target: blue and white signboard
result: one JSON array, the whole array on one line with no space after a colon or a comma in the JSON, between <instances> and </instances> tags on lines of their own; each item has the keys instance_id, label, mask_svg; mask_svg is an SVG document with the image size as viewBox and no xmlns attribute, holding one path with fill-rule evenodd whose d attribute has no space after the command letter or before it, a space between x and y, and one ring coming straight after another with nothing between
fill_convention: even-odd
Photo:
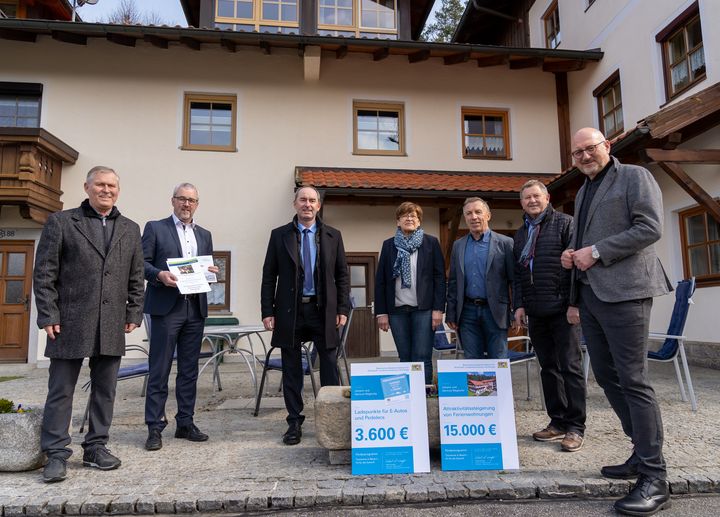
<instances>
[{"instance_id":1,"label":"blue and white signboard","mask_svg":"<svg viewBox=\"0 0 720 517\"><path fill-rule=\"evenodd\" d=\"M351 368L351 412L352 474L358 475L430 472L427 424L427 413L424 374L424 365L420 363L352 363Z\"/></svg>"},{"instance_id":2,"label":"blue and white signboard","mask_svg":"<svg viewBox=\"0 0 720 517\"><path fill-rule=\"evenodd\" d=\"M442 470L502 470L519 468L510 364L506 359L485 360L439 360L437 364Z\"/></svg>"}]
</instances>

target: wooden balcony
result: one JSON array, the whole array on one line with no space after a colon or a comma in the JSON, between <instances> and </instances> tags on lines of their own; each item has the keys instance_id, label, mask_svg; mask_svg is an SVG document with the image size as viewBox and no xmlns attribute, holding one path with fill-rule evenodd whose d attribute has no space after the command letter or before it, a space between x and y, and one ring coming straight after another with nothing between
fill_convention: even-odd
<instances>
[{"instance_id":1,"label":"wooden balcony","mask_svg":"<svg viewBox=\"0 0 720 517\"><path fill-rule=\"evenodd\" d=\"M78 152L50 133L40 128L28 128L0 127L0 205L12 205L19 206L22 217L44 224L49 214L63 209L61 198L61 179L63 163L74 164L78 157Z\"/></svg>"}]
</instances>

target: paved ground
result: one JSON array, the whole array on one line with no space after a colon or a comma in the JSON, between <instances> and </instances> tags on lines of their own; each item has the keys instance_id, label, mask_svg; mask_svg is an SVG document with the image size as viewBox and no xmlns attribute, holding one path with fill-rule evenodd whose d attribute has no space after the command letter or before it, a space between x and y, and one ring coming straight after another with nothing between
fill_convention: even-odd
<instances>
[{"instance_id":1,"label":"paved ground","mask_svg":"<svg viewBox=\"0 0 720 517\"><path fill-rule=\"evenodd\" d=\"M283 401L277 395L278 373L272 375L259 417L252 417L252 387L243 363L229 362L222 365L223 392L213 392L208 371L200 379L196 424L212 438L204 444L173 439L174 423L164 433L164 449L150 453L142 447L147 434L143 422L143 400L140 396L141 378L119 383L110 447L124 462L117 471L103 472L82 467L79 424L87 394L77 389L73 426L74 454L68 462L68 480L51 486L40 482L40 472L0 473L0 502L4 516L52 514L156 514L259 511L295 508L312 509L406 503L459 502L475 500L613 497L628 491L629 482L604 480L598 473L601 465L623 462L630 453L630 443L620 432L619 423L596 384L591 379L588 397L589 413L585 447L578 453L561 453L558 443L534 443L529 436L548 422L537 398L525 401L525 367L513 367L520 466L519 472L442 472L437 452L431 455L432 470L430 474L352 477L349 466L329 465L327 453L315 440L311 390L307 389L309 405L302 444L291 448L280 443L285 427ZM664 419L669 477L673 494L720 493L720 434L717 429L720 400L718 371L694 367L692 372L700 409L695 413L680 400L672 366L651 362L651 377L659 398ZM21 374L24 378L0 383L0 396L31 406L44 403L48 370L1 366L0 375ZM172 401L167 409L171 419L175 409ZM537 391L534 370L531 385Z\"/></svg>"}]
</instances>

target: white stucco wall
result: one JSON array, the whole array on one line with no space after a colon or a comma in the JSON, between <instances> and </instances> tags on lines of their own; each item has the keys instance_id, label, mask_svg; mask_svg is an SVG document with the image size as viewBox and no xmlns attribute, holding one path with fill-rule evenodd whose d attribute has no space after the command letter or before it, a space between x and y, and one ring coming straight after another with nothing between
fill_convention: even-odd
<instances>
[{"instance_id":1,"label":"white stucco wall","mask_svg":"<svg viewBox=\"0 0 720 517\"><path fill-rule=\"evenodd\" d=\"M288 221L293 214L291 204L295 165L546 173L560 170L554 76L536 69L512 71L504 67L479 68L472 62L446 67L439 58L412 65L402 56L373 62L371 56L350 54L339 61L334 54L323 56L319 82L303 81L303 62L296 52L273 49L271 55L263 55L258 48L239 48L237 54L205 44L200 52L175 46L163 51L140 41L134 49L91 38L87 46L69 45L41 36L35 44L2 40L1 81L38 82L44 84L41 126L80 152L77 164L64 167L62 185L65 207L77 206L84 197L82 185L86 170L99 163L115 168L121 176L120 210L143 226L146 221L169 216L172 185L185 180L197 184L201 200L195 219L213 232L215 249L232 251L232 283L231 310L243 323L258 322L260 273L270 229ZM184 92L214 92L238 95L237 153L181 151ZM407 157L356 156L352 155L352 103L354 99L404 102ZM461 106L509 108L512 160L464 160L461 156ZM381 240L392 232L392 209L371 207L343 209L329 206L325 217L345 233L348 251L379 250ZM36 357L42 357L43 344L40 338Z\"/></svg>"}]
</instances>

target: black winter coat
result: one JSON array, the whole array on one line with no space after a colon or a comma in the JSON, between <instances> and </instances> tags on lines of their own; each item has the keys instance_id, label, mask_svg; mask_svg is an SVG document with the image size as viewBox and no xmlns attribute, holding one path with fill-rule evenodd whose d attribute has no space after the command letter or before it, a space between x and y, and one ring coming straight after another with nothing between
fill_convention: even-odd
<instances>
[{"instance_id":1,"label":"black winter coat","mask_svg":"<svg viewBox=\"0 0 720 517\"><path fill-rule=\"evenodd\" d=\"M573 225L573 217L556 211L549 205L549 211L539 228L540 232L536 244L532 271L520 263L519 259L528 236L528 230L525 224L516 231L514 239L515 274L513 284L513 304L516 309L522 307L528 316L539 317L565 312L569 303L570 281L570 271L561 266L560 257L563 251L568 248L572 237Z\"/></svg>"}]
</instances>

